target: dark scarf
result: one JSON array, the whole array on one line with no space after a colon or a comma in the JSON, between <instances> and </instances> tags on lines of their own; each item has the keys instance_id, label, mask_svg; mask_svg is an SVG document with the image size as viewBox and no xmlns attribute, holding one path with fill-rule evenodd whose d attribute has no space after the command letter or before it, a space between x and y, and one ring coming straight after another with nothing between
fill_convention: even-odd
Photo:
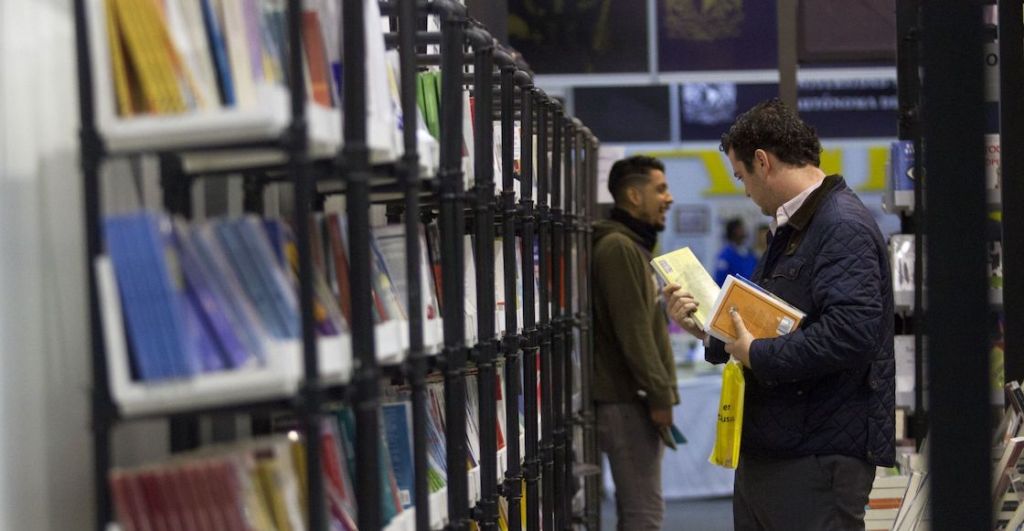
<instances>
[{"instance_id":1,"label":"dark scarf","mask_svg":"<svg viewBox=\"0 0 1024 531\"><path fill-rule=\"evenodd\" d=\"M658 229L655 226L642 221L632 216L624 210L616 207L611 210L610 219L622 224L639 236L643 245L647 250L652 252L657 242Z\"/></svg>"}]
</instances>

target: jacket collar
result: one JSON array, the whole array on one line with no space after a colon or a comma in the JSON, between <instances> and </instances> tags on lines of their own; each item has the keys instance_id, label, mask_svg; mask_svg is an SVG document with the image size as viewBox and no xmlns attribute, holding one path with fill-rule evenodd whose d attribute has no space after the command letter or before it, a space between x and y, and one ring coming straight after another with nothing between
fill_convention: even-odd
<instances>
[{"instance_id":1,"label":"jacket collar","mask_svg":"<svg viewBox=\"0 0 1024 531\"><path fill-rule=\"evenodd\" d=\"M829 194L832 190L846 185L843 177L837 174L826 176L821 185L809 195L803 204L789 220L788 223L795 231L800 232L805 228L823 201Z\"/></svg>"}]
</instances>

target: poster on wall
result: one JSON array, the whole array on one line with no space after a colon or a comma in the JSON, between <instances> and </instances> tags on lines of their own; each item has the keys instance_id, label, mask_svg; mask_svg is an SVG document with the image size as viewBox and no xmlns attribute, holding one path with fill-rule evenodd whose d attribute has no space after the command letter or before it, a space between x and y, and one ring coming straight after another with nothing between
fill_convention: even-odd
<instances>
[{"instance_id":1,"label":"poster on wall","mask_svg":"<svg viewBox=\"0 0 1024 531\"><path fill-rule=\"evenodd\" d=\"M661 72L684 71L760 70L777 68L778 57L776 0L658 0L658 65Z\"/></svg>"},{"instance_id":2,"label":"poster on wall","mask_svg":"<svg viewBox=\"0 0 1024 531\"><path fill-rule=\"evenodd\" d=\"M597 200L598 204L606 204L610 205L615 202L608 189L608 180L609 172L613 164L626 156L626 146L601 145L599 148L598 161L597 184Z\"/></svg>"},{"instance_id":3,"label":"poster on wall","mask_svg":"<svg viewBox=\"0 0 1024 531\"><path fill-rule=\"evenodd\" d=\"M895 79L844 79L840 80L804 81L798 85L798 108L801 118L814 127L821 138L875 138L896 136L898 119L898 99ZM777 84L684 83L680 89L681 133L682 141L719 140L738 115L761 101L778 96Z\"/></svg>"},{"instance_id":4,"label":"poster on wall","mask_svg":"<svg viewBox=\"0 0 1024 531\"><path fill-rule=\"evenodd\" d=\"M510 44L521 53L534 72L540 74L615 73L644 72L648 70L648 47L646 3L634 0L508 0L508 31Z\"/></svg>"}]
</instances>

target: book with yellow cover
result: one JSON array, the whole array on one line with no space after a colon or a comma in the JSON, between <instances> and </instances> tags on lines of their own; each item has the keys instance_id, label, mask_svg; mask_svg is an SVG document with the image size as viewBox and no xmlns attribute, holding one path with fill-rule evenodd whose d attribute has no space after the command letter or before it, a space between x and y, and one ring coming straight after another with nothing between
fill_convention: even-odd
<instances>
[{"instance_id":1,"label":"book with yellow cover","mask_svg":"<svg viewBox=\"0 0 1024 531\"><path fill-rule=\"evenodd\" d=\"M709 321L710 311L714 302L719 296L720 288L700 262L688 246L657 257L651 260L651 265L666 284L677 284L690 293L699 304L693 316L699 326L705 329Z\"/></svg>"},{"instance_id":2,"label":"book with yellow cover","mask_svg":"<svg viewBox=\"0 0 1024 531\"><path fill-rule=\"evenodd\" d=\"M729 310L736 307L747 329L755 339L779 337L796 330L805 316L803 312L762 288L744 279L729 274L714 305L710 311L711 317L706 330L710 335L728 343L737 338Z\"/></svg>"}]
</instances>

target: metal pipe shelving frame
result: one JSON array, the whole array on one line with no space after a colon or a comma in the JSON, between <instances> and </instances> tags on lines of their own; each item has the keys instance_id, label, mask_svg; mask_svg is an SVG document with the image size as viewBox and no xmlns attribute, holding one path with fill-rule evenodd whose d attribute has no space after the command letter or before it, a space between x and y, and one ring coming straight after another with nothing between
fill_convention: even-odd
<instances>
[{"instance_id":1,"label":"metal pipe shelving frame","mask_svg":"<svg viewBox=\"0 0 1024 531\"><path fill-rule=\"evenodd\" d=\"M261 212L263 187L274 182L295 183L295 219L307 219L330 192L346 194L351 277L370 277L369 206L384 189L400 192L405 219L410 339L409 357L400 368L380 368L376 362L370 286L364 282L352 282L352 341L357 365L350 385L325 387L320 383L313 315L311 236L306 223L296 223L302 329L303 381L296 396L278 400L243 402L174 413L190 425L197 416L225 412L262 413L292 409L306 434L317 434L325 400L347 400L356 413L357 496L359 528L380 530L379 443L380 376L387 374L408 379L412 389L416 526L421 531L431 527L427 484L425 376L430 366L444 370L449 471L466 460L465 408L467 363L474 362L479 372L482 497L470 513L467 476L453 473L448 482L449 529L466 529L473 518L485 529L497 529L499 495L508 502L509 527L519 529L524 482L528 504L527 529L539 529L544 492L545 526L569 528L578 520L572 515L573 435L577 412L573 411L573 327L581 330L580 348L589 348L587 274L579 272L588 261L589 186L584 180L593 179L595 139L532 83L532 74L482 28L466 18L465 8L449 0L381 2L382 11L397 18L399 30L386 39L400 50L404 157L390 167L371 166L366 138L365 93L365 35L362 0L342 0L345 71L344 146L332 161L311 160L308 152L305 87L302 74L301 3L288 2L292 120L279 140L192 146L163 153L166 208L174 213L190 214L189 188L196 179L228 175L233 168L190 174L183 170L179 153L253 148L281 150L287 161L258 168L243 168L245 210ZM504 336L498 337L492 312L480 313L476 346L466 346L462 268L465 250L462 237L443 238L444 346L440 357L428 357L424 350L419 229L422 212L436 207L443 235L463 236L469 218L476 238L478 308L493 308L495 230L501 230L504 258L506 305ZM85 0L75 0L87 252L90 264L102 251L99 169L109 154L96 127ZM111 465L110 431L120 419L109 388L96 280L89 274L89 296L93 381L92 400L94 480L97 496L96 529L105 529L113 517L106 477ZM442 76L441 164L435 180L420 177L416 138L415 74L419 66L434 63L460 76ZM472 192L462 189L462 89L468 82L482 111L476 117L476 179ZM507 469L504 478L497 477L495 369L504 362ZM307 499L310 529L327 529L323 476L311 472ZM492 123L501 120L501 192L494 190ZM512 139L516 120L522 122L522 171L516 177ZM307 470L320 470L320 438L307 436ZM426 12L441 17L440 33L412 32ZM525 387L526 447L519 446L521 387ZM434 58L416 49L425 43L440 43L442 52ZM542 427L538 431L537 360L540 364ZM340 191L318 191L318 183L340 182ZM522 301L518 301L516 270L526 282ZM579 305L573 305L573 274L580 293ZM538 301L534 293L535 267L540 268ZM539 139L536 169L532 141L535 131ZM522 260L516 263L517 238L522 240ZM523 187L517 204L514 190L516 178ZM474 75L463 73L467 61L474 65ZM539 186L536 207L533 196L534 178ZM523 324L514 309L522 304Z\"/></svg>"},{"instance_id":2,"label":"metal pipe shelving frame","mask_svg":"<svg viewBox=\"0 0 1024 531\"><path fill-rule=\"evenodd\" d=\"M78 83L81 161L85 222L91 367L93 385L90 396L93 464L93 485L96 496L95 529L104 531L113 520L111 497L107 481L112 461L111 431L117 424L141 418L185 419L188 427L193 415L218 411L258 411L277 405L298 411L307 433L316 432L321 399L316 342L313 328L311 266L308 228L300 224L296 232L300 271L299 296L302 331L303 380L298 396L290 400L225 404L223 408L199 408L167 414L125 417L120 414L110 392L97 281L91 269L95 259L103 254L103 239L101 229L102 207L100 189L100 169L109 157L137 154L131 151L109 152L97 127L90 43L86 0L75 0L73 5ZM308 173L306 107L304 82L301 72L301 4L293 0L288 5L286 17L290 37L291 97L290 104L291 120L282 136L275 140L190 146L177 151L212 151L245 148L276 149L287 155L287 166L296 187L295 202L296 215L308 214L312 195L312 182ZM164 205L172 212L189 216L191 210L187 192L192 179L175 168L164 166L165 172L181 177L180 183L164 179ZM311 495L307 497L311 528L323 530L325 514L321 475L310 474L308 486ZM319 437L307 437L306 467L311 470L320 470Z\"/></svg>"}]
</instances>

